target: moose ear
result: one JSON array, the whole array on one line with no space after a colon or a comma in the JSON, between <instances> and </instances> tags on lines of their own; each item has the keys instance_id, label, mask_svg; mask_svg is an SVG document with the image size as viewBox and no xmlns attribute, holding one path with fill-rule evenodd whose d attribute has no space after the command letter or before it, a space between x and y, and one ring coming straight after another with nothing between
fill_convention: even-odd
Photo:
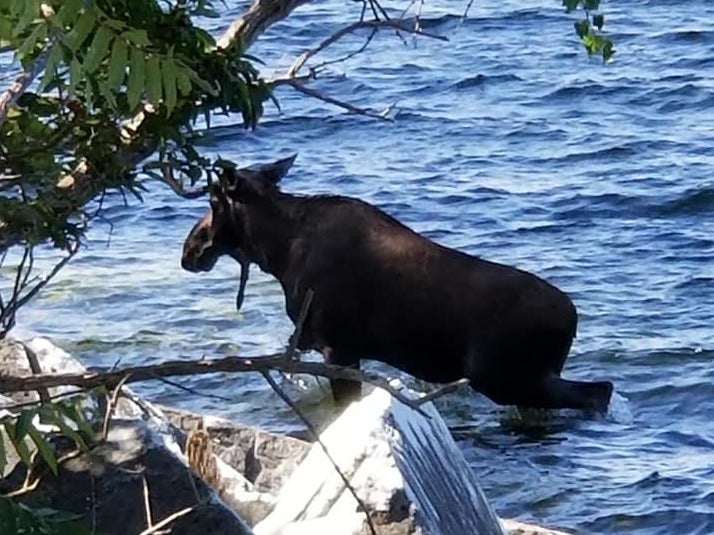
<instances>
[{"instance_id":1,"label":"moose ear","mask_svg":"<svg viewBox=\"0 0 714 535\"><path fill-rule=\"evenodd\" d=\"M222 183L212 183L209 190L209 199L210 205L212 210L217 213L223 210L227 206L228 202L226 195L226 192Z\"/></svg>"},{"instance_id":2,"label":"moose ear","mask_svg":"<svg viewBox=\"0 0 714 535\"><path fill-rule=\"evenodd\" d=\"M258 174L261 179L272 184L277 184L287 173L292 166L297 156L297 152L289 157L281 159L269 164L265 164L257 167L253 171Z\"/></svg>"}]
</instances>

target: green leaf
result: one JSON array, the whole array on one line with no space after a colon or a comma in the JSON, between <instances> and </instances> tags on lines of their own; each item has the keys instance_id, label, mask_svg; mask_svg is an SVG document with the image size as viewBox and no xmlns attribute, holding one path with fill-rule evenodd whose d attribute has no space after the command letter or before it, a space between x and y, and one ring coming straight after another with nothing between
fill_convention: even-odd
<instances>
[{"instance_id":1,"label":"green leaf","mask_svg":"<svg viewBox=\"0 0 714 535\"><path fill-rule=\"evenodd\" d=\"M65 26L74 26L80 14L82 6L81 0L64 0L59 10L54 18L54 24L62 30Z\"/></svg>"},{"instance_id":2,"label":"green leaf","mask_svg":"<svg viewBox=\"0 0 714 535\"><path fill-rule=\"evenodd\" d=\"M562 0L562 5L566 7L567 11L570 12L576 9L578 6L580 0Z\"/></svg>"},{"instance_id":3,"label":"green leaf","mask_svg":"<svg viewBox=\"0 0 714 535\"><path fill-rule=\"evenodd\" d=\"M162 87L160 63L158 56L154 54L146 60L146 76L147 80L146 87L148 100L153 104L157 106L160 104L162 93Z\"/></svg>"},{"instance_id":4,"label":"green leaf","mask_svg":"<svg viewBox=\"0 0 714 535\"><path fill-rule=\"evenodd\" d=\"M606 62L610 60L615 53L615 52L612 41L611 41L607 38L603 46L603 50L602 52L603 56L603 60Z\"/></svg>"},{"instance_id":5,"label":"green leaf","mask_svg":"<svg viewBox=\"0 0 714 535\"><path fill-rule=\"evenodd\" d=\"M39 18L40 12L40 0L24 0L21 2L14 2L23 6L23 10L13 30L13 35L17 37L21 36L34 21Z\"/></svg>"},{"instance_id":6,"label":"green leaf","mask_svg":"<svg viewBox=\"0 0 714 535\"><path fill-rule=\"evenodd\" d=\"M55 44L52 48L48 56L44 74L37 92L44 92L57 76L56 70L62 59L62 51L59 45Z\"/></svg>"},{"instance_id":7,"label":"green leaf","mask_svg":"<svg viewBox=\"0 0 714 535\"><path fill-rule=\"evenodd\" d=\"M84 61L84 68L88 73L92 73L96 70L108 53L110 44L116 35L115 32L106 26L100 26L95 35L89 48Z\"/></svg>"},{"instance_id":8,"label":"green leaf","mask_svg":"<svg viewBox=\"0 0 714 535\"><path fill-rule=\"evenodd\" d=\"M138 46L150 46L151 42L149 39L147 31L143 29L130 29L121 34L121 38L125 39L131 43Z\"/></svg>"},{"instance_id":9,"label":"green leaf","mask_svg":"<svg viewBox=\"0 0 714 535\"><path fill-rule=\"evenodd\" d=\"M70 399L69 401L58 403L57 406L61 414L67 417L71 421L76 424L79 430L90 438L94 436L94 431L91 425Z\"/></svg>"},{"instance_id":10,"label":"green leaf","mask_svg":"<svg viewBox=\"0 0 714 535\"><path fill-rule=\"evenodd\" d=\"M7 463L7 453L5 448L4 439L4 433L0 430L0 479L4 477L4 474Z\"/></svg>"},{"instance_id":11,"label":"green leaf","mask_svg":"<svg viewBox=\"0 0 714 535\"><path fill-rule=\"evenodd\" d=\"M77 446L86 449L86 443L78 432L70 427L65 419L67 417L63 415L58 407L58 404L42 405L40 412L42 416L46 421L50 422L60 428L62 435L74 441Z\"/></svg>"},{"instance_id":12,"label":"green leaf","mask_svg":"<svg viewBox=\"0 0 714 535\"><path fill-rule=\"evenodd\" d=\"M189 75L192 81L198 86L206 92L212 96L217 96L218 92L210 83L204 80L194 71L190 71Z\"/></svg>"},{"instance_id":13,"label":"green leaf","mask_svg":"<svg viewBox=\"0 0 714 535\"><path fill-rule=\"evenodd\" d=\"M57 461L54 449L35 427L31 427L28 432L30 437L37 447L39 453L50 469L56 477L58 469Z\"/></svg>"},{"instance_id":14,"label":"green leaf","mask_svg":"<svg viewBox=\"0 0 714 535\"><path fill-rule=\"evenodd\" d=\"M24 440L16 440L16 427L12 422L8 421L4 425L6 433L21 461L28 467L32 466L31 454L27 445Z\"/></svg>"},{"instance_id":15,"label":"green leaf","mask_svg":"<svg viewBox=\"0 0 714 535\"><path fill-rule=\"evenodd\" d=\"M588 20L584 19L576 22L574 24L576 32L581 39L583 39L590 34L590 25Z\"/></svg>"},{"instance_id":16,"label":"green leaf","mask_svg":"<svg viewBox=\"0 0 714 535\"><path fill-rule=\"evenodd\" d=\"M138 105L144 92L144 87L146 82L145 77L145 60L144 51L133 46L130 50L129 72L127 84L127 96L129 108L133 111Z\"/></svg>"},{"instance_id":17,"label":"green leaf","mask_svg":"<svg viewBox=\"0 0 714 535\"><path fill-rule=\"evenodd\" d=\"M192 90L192 86L189 75L189 71L185 68L180 68L177 64L177 70L176 74L177 82L178 89L181 95L185 96L190 94Z\"/></svg>"},{"instance_id":18,"label":"green leaf","mask_svg":"<svg viewBox=\"0 0 714 535\"><path fill-rule=\"evenodd\" d=\"M36 413L35 409L28 409L22 411L17 421L15 428L15 440L23 440L27 434L28 430L31 426L32 420Z\"/></svg>"},{"instance_id":19,"label":"green leaf","mask_svg":"<svg viewBox=\"0 0 714 535\"><path fill-rule=\"evenodd\" d=\"M79 49L95 27L96 19L92 10L86 7L83 13L82 13L72 29L64 40L64 44L74 53Z\"/></svg>"},{"instance_id":20,"label":"green leaf","mask_svg":"<svg viewBox=\"0 0 714 535\"><path fill-rule=\"evenodd\" d=\"M109 88L115 90L119 88L123 82L126 75L127 57L128 53L127 44L120 38L114 41L110 58L109 63L108 84Z\"/></svg>"},{"instance_id":21,"label":"green leaf","mask_svg":"<svg viewBox=\"0 0 714 535\"><path fill-rule=\"evenodd\" d=\"M163 88L164 88L165 102L167 109L167 115L171 115L177 103L177 82L175 65L173 59L167 59L161 63L161 69Z\"/></svg>"},{"instance_id":22,"label":"green leaf","mask_svg":"<svg viewBox=\"0 0 714 535\"><path fill-rule=\"evenodd\" d=\"M18 58L22 58L32 53L40 41L44 41L47 36L48 29L46 24L40 23L34 29L25 41L17 48L16 54Z\"/></svg>"},{"instance_id":23,"label":"green leaf","mask_svg":"<svg viewBox=\"0 0 714 535\"><path fill-rule=\"evenodd\" d=\"M77 88L79 84L82 79L82 66L79 61L75 58L73 58L70 63L70 80L69 91L70 95L74 95Z\"/></svg>"}]
</instances>

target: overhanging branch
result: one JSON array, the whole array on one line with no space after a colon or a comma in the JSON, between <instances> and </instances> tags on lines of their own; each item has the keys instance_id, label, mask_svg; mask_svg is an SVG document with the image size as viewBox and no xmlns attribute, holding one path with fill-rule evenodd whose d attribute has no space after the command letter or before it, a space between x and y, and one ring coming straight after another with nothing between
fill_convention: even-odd
<instances>
[{"instance_id":1,"label":"overhanging branch","mask_svg":"<svg viewBox=\"0 0 714 535\"><path fill-rule=\"evenodd\" d=\"M8 376L0 375L0 394L28 391L67 385L87 389L104 386L112 390L120 384L158 379L162 377L196 375L220 372L250 372L263 373L273 371L294 374L305 374L333 379L345 379L369 384L385 390L402 403L424 414L419 407L426 402L463 386L469 382L464 379L443 386L424 398L414 399L404 394L383 377L375 373L322 363L295 361L284 353L255 357L230 356L212 359L186 359L167 361L157 364L131 367L104 372L88 371L77 373L53 374L43 374L23 376Z\"/></svg>"}]
</instances>

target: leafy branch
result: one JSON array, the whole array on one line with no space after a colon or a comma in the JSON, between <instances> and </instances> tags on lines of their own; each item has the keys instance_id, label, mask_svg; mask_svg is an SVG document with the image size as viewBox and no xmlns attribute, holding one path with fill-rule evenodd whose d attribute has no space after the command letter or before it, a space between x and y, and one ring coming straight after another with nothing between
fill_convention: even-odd
<instances>
[{"instance_id":1,"label":"leafy branch","mask_svg":"<svg viewBox=\"0 0 714 535\"><path fill-rule=\"evenodd\" d=\"M576 34L577 34L589 55L600 54L605 62L609 61L615 53L613 42L609 38L605 37L602 31L605 23L605 19L604 14L598 12L600 6L601 0L562 0L562 3L566 8L569 13L578 9L582 9L586 16L574 23Z\"/></svg>"}]
</instances>

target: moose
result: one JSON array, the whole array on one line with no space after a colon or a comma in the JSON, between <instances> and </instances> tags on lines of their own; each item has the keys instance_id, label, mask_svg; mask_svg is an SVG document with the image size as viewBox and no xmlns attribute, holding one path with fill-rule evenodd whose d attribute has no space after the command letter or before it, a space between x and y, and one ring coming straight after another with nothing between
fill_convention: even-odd
<instances>
[{"instance_id":1,"label":"moose","mask_svg":"<svg viewBox=\"0 0 714 535\"><path fill-rule=\"evenodd\" d=\"M466 377L471 387L499 404L548 409L569 408L605 413L613 390L611 381L586 382L563 379L561 373L576 332L577 312L569 296L533 274L440 245L415 232L375 206L358 199L335 195L297 195L284 192L277 185L295 161L296 155L254 168L226 168L210 189L210 209L193 227L183 245L182 267L191 272L210 272L219 257L229 255L242 266L236 307L241 307L251 263L275 277L283 288L288 317L296 324L308 291L313 295L296 347L301 350L318 350L327 363L359 368L361 358L385 362L417 378L434 383L446 383ZM340 406L360 396L361 384L336 378L331 383L334 400Z\"/></svg>"}]
</instances>

